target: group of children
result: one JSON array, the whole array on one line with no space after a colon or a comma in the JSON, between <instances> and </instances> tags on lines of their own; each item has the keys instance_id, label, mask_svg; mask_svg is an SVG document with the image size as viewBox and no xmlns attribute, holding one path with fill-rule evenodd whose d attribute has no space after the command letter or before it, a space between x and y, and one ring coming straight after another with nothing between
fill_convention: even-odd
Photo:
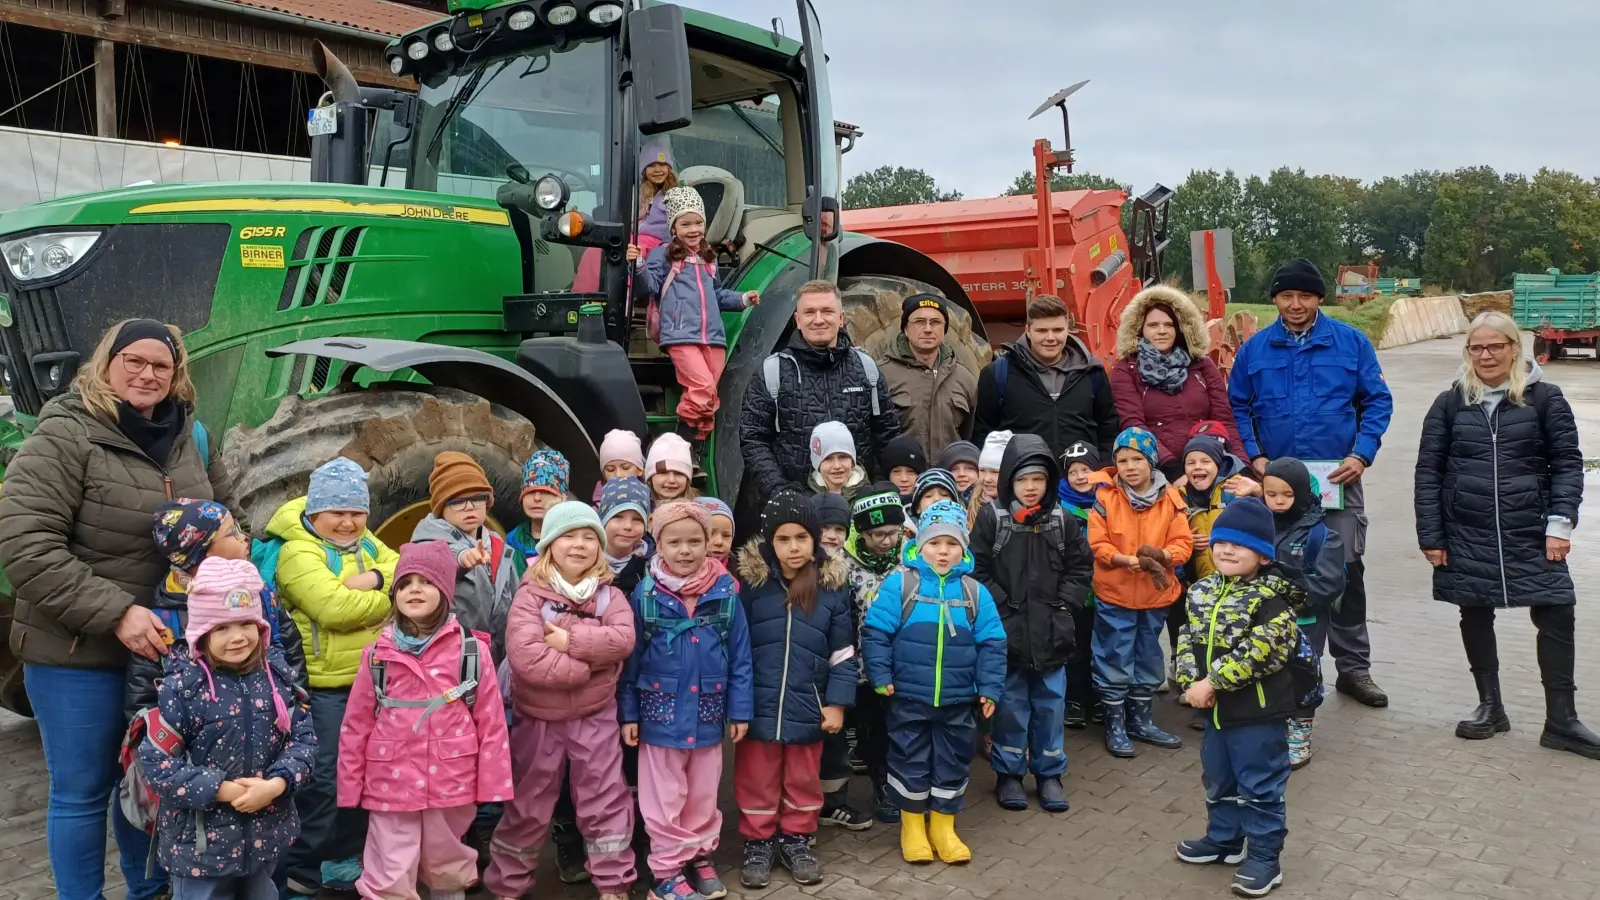
<instances>
[{"instance_id":1,"label":"group of children","mask_svg":"<svg viewBox=\"0 0 1600 900\"><path fill-rule=\"evenodd\" d=\"M1167 679L1160 637L1166 616L1178 617L1173 678L1202 721L1209 833L1178 848L1183 861L1241 863L1235 890L1256 897L1280 883L1284 785L1296 746L1307 754L1314 696L1290 662L1321 652L1327 612L1342 590L1342 555L1302 463L1276 460L1258 485L1203 425L1185 450L1185 485L1165 483L1150 433L1128 428L1104 468L1097 448L1078 443L1058 459L1036 435L1003 435L944 448L936 468L913 440L892 441L884 455L889 481L868 482L847 428L827 422L813 433L811 495L781 493L764 506L758 534L734 553L732 510L695 492L690 443L666 433L645 452L637 435L613 431L601 445L604 479L588 504L570 498L567 460L545 449L526 460L520 501L525 520L503 538L488 524L495 493L482 468L466 454L441 452L429 480L429 514L397 553L371 533L365 471L349 458L327 462L252 542L228 510L211 501L175 500L156 511L153 537L172 570L155 603L173 644L162 664L134 660L128 702L141 733L135 767L157 801L156 848L177 897L274 896L352 887L364 897L459 897L480 880L479 843L488 846L482 882L496 897L525 897L552 831L563 881L591 880L604 900L624 897L644 862L657 900L715 899L728 893L716 870L723 739L732 740L745 887L766 887L776 866L804 886L822 878L812 839L820 822L854 829L898 821L906 861L965 863L972 855L955 831L983 728L1002 808L1026 809L1029 773L1041 809L1066 811L1064 730L1102 717L1111 754L1132 756L1132 741L1181 747L1152 717L1153 697ZM874 815L851 809L847 789L855 772L873 781Z\"/></svg>"}]
</instances>

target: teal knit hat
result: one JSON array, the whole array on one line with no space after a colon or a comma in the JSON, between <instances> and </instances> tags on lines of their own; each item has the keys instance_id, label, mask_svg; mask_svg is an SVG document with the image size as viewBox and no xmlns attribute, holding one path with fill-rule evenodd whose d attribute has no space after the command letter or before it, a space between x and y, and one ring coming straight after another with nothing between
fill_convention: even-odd
<instances>
[{"instance_id":1,"label":"teal knit hat","mask_svg":"<svg viewBox=\"0 0 1600 900\"><path fill-rule=\"evenodd\" d=\"M586 528L592 529L603 544L605 540L605 531L598 515L590 506L578 501L566 501L556 505L547 512L543 524L540 538L535 548L540 555L544 554L551 543L562 535L575 530Z\"/></svg>"}]
</instances>

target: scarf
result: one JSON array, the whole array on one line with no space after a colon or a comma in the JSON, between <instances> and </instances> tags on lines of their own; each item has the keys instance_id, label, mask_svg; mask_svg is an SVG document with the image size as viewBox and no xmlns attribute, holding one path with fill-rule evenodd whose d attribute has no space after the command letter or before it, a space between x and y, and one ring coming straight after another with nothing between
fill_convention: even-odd
<instances>
[{"instance_id":1,"label":"scarf","mask_svg":"<svg viewBox=\"0 0 1600 900\"><path fill-rule=\"evenodd\" d=\"M594 576L589 576L582 579L576 584L572 584L566 581L559 571L552 567L550 573L550 587L563 598L575 604L585 604L592 598L599 586L599 579Z\"/></svg>"},{"instance_id":2,"label":"scarf","mask_svg":"<svg viewBox=\"0 0 1600 900\"><path fill-rule=\"evenodd\" d=\"M1184 491L1187 508L1191 510L1202 510L1209 509L1211 502L1211 498L1215 484L1202 490L1190 483L1185 486Z\"/></svg>"},{"instance_id":3,"label":"scarf","mask_svg":"<svg viewBox=\"0 0 1600 900\"><path fill-rule=\"evenodd\" d=\"M173 446L185 426L187 417L186 407L168 397L154 407L149 418L144 417L126 401L118 401L117 428L156 464L165 468Z\"/></svg>"},{"instance_id":4,"label":"scarf","mask_svg":"<svg viewBox=\"0 0 1600 900\"><path fill-rule=\"evenodd\" d=\"M1148 339L1140 337L1137 348L1137 363L1140 376L1145 384L1172 396L1181 391L1188 378L1191 356L1184 347L1175 344L1171 350L1163 355Z\"/></svg>"},{"instance_id":5,"label":"scarf","mask_svg":"<svg viewBox=\"0 0 1600 900\"><path fill-rule=\"evenodd\" d=\"M692 614L692 603L711 590L722 576L727 574L727 570L723 564L709 557L706 558L697 572L690 576L679 576L668 569L662 557L656 556L650 560L649 572L656 582L684 601L687 610Z\"/></svg>"},{"instance_id":6,"label":"scarf","mask_svg":"<svg viewBox=\"0 0 1600 900\"><path fill-rule=\"evenodd\" d=\"M1130 503L1136 512L1140 512L1150 509L1160 500L1169 485L1165 476L1157 469L1153 468L1151 482L1145 492L1135 492L1127 482L1119 477L1117 482L1129 499Z\"/></svg>"},{"instance_id":7,"label":"scarf","mask_svg":"<svg viewBox=\"0 0 1600 900\"><path fill-rule=\"evenodd\" d=\"M1043 503L1030 506L1023 506L1020 502L1013 500L1010 505L1010 515L1017 524L1025 525L1030 524L1030 519L1038 514L1043 508Z\"/></svg>"},{"instance_id":8,"label":"scarf","mask_svg":"<svg viewBox=\"0 0 1600 900\"><path fill-rule=\"evenodd\" d=\"M619 575L635 558L649 556L648 533L636 546L634 551L621 557L614 557L610 555L608 549L602 548L602 555L614 575Z\"/></svg>"},{"instance_id":9,"label":"scarf","mask_svg":"<svg viewBox=\"0 0 1600 900\"><path fill-rule=\"evenodd\" d=\"M858 533L852 535L853 541L847 544L847 552L855 561L870 573L881 576L891 571L900 564L900 546L895 547L890 553L882 555L874 554L866 550L863 538Z\"/></svg>"},{"instance_id":10,"label":"scarf","mask_svg":"<svg viewBox=\"0 0 1600 900\"><path fill-rule=\"evenodd\" d=\"M1079 509L1090 509L1097 501L1097 490L1100 485L1094 484L1088 492L1080 492L1073 488L1064 477L1058 484L1058 497L1061 502L1071 505Z\"/></svg>"},{"instance_id":11,"label":"scarf","mask_svg":"<svg viewBox=\"0 0 1600 900\"><path fill-rule=\"evenodd\" d=\"M446 617L441 623L439 627L427 634L414 636L409 635L396 623L390 629L390 636L397 649L419 658L432 641L443 629L444 624L450 620Z\"/></svg>"}]
</instances>

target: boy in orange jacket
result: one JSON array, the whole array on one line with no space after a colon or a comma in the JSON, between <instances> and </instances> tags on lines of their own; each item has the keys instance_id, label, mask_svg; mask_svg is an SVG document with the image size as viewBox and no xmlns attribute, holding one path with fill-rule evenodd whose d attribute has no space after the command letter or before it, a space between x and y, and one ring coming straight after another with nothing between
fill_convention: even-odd
<instances>
[{"instance_id":1,"label":"boy in orange jacket","mask_svg":"<svg viewBox=\"0 0 1600 900\"><path fill-rule=\"evenodd\" d=\"M1093 681L1105 711L1106 747L1114 757L1133 757L1132 739L1171 749L1181 748L1182 740L1155 725L1151 700L1165 673L1165 658L1160 642L1166 611L1180 596L1183 588L1174 569L1189 560L1194 548L1184 500L1156 467L1158 449L1152 433L1134 426L1121 432L1114 443L1115 480L1099 487L1089 518L1090 545L1095 557L1094 587L1096 606L1092 646Z\"/></svg>"}]
</instances>

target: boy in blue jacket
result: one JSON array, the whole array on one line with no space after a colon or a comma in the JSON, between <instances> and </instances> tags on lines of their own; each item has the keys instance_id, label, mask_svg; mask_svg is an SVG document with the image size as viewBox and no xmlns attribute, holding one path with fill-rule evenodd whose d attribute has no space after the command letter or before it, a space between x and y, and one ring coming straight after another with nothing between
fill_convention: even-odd
<instances>
[{"instance_id":1,"label":"boy in blue jacket","mask_svg":"<svg viewBox=\"0 0 1600 900\"><path fill-rule=\"evenodd\" d=\"M968 549L968 524L964 509L943 499L928 506L919 522L917 542L905 552L906 565L887 576L865 618L862 642L869 676L878 694L887 698L885 717L889 737L888 782L900 806L902 856L910 863L931 863L935 850L945 863L968 863L972 854L956 835L953 821L962 808L976 742L973 702L979 699L985 719L991 716L1004 688L1006 669L1005 633L990 593L971 574L974 563Z\"/></svg>"}]
</instances>

